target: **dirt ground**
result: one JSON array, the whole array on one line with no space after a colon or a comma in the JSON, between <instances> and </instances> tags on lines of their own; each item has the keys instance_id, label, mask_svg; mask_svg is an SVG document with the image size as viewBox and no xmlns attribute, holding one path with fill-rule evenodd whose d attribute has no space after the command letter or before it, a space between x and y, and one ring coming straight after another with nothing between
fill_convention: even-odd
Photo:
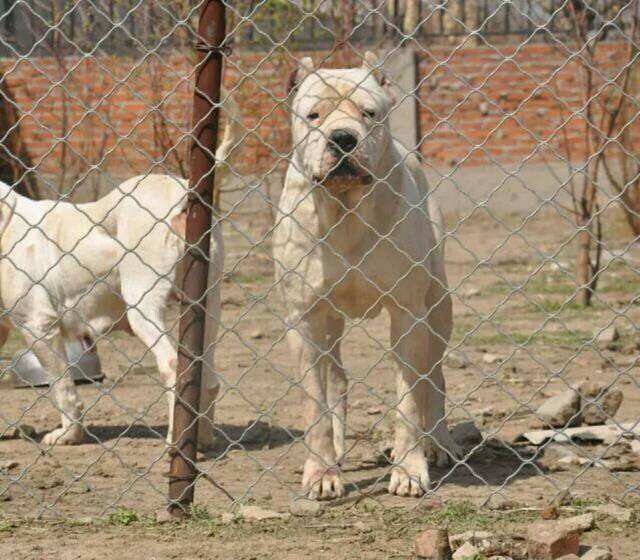
<instances>
[{"instance_id":1,"label":"dirt ground","mask_svg":"<svg viewBox=\"0 0 640 560\"><path fill-rule=\"evenodd\" d=\"M606 265L592 309L580 309L571 298L575 286L571 276L575 247L570 219L556 210L497 218L480 209L469 215L449 215L447 221L452 234L447 243L447 268L454 295L455 328L452 345L454 355L445 365L449 425L473 419L490 443L478 447L452 469L431 468L434 491L421 500L395 498L384 493L389 470L378 450L393 426L394 366L388 355L387 317L348 324L343 353L350 380L347 458L343 468L350 499L326 508L319 517L255 522L220 517L236 510L227 498L204 480L197 483L194 519L182 525L157 525L153 512L164 505L167 491L166 402L153 361L136 340L120 333L98 345L106 379L104 383L79 387L86 408L87 442L77 446L46 449L37 444L41 436L60 421L45 389L13 389L5 378L1 386L0 428L7 436L0 443L0 557L20 559L92 559L301 558L411 558L413 536L427 525L449 526L451 530L486 528L509 537L517 550L525 525L538 517L537 509L569 489L562 515L570 515L614 499L635 512L627 524L598 515L595 529L583 536L583 542L611 545L616 559L637 559L637 535L640 512L638 459L617 471L586 465L553 472L538 462L542 451L514 439L532 425L534 409L546 398L585 380L611 382L625 394L616 421L639 422L640 384L637 365L638 345L640 251L630 247L622 260L605 252ZM216 361L225 386L216 412L221 441L217 452L201 458L200 465L238 501L285 513L298 493L304 455L302 395L296 384L297 373L284 340L286 329L278 293L274 290L268 215L237 215L225 225L228 273L223 286L223 316ZM605 218L605 240L608 251L623 251L630 240L620 215L611 210ZM614 344L594 342L594 332L615 323L621 335ZM38 433L32 441L9 437L16 423L33 426ZM606 449L601 446L573 446L583 456L600 458ZM1 352L6 362L21 345L14 338Z\"/></svg>"}]
</instances>

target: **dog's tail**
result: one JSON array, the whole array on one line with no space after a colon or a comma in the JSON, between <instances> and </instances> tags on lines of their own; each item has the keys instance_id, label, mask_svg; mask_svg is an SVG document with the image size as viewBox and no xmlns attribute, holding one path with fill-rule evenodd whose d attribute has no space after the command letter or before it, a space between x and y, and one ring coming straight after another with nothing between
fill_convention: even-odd
<instances>
[{"instance_id":1,"label":"dog's tail","mask_svg":"<svg viewBox=\"0 0 640 560\"><path fill-rule=\"evenodd\" d=\"M245 128L242 124L241 115L238 104L224 87L221 92L222 106L223 112L226 118L226 122L222 138L218 145L215 155L216 162L219 166L216 170L216 177L218 180L227 175L232 166L233 157L239 150L239 146L245 132Z\"/></svg>"}]
</instances>

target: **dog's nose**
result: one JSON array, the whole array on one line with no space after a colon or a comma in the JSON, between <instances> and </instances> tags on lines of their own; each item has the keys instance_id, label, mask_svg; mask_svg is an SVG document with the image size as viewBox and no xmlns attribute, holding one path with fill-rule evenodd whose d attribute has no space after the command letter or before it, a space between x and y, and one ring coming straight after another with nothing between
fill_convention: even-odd
<instances>
[{"instance_id":1,"label":"dog's nose","mask_svg":"<svg viewBox=\"0 0 640 560\"><path fill-rule=\"evenodd\" d=\"M356 148L358 141L357 137L351 131L339 129L332 132L329 137L331 147L337 147L342 153L350 153Z\"/></svg>"}]
</instances>

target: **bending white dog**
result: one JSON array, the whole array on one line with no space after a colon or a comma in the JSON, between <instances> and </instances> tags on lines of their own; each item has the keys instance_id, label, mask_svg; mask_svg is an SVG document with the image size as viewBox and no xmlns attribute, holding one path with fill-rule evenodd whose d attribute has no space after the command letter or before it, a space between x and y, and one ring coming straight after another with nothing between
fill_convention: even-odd
<instances>
[{"instance_id":1,"label":"bending white dog","mask_svg":"<svg viewBox=\"0 0 640 560\"><path fill-rule=\"evenodd\" d=\"M97 202L76 205L54 201L33 201L16 194L7 185L0 183L0 302L5 318L0 327L0 345L6 341L10 328L7 318L18 328L51 379L57 406L61 412L62 426L47 434L42 441L46 444L72 444L82 441L82 406L73 381L67 371L64 340L85 337L94 338L108 331L120 329L132 332L153 352L166 387L170 405L168 439L173 435L171 425L177 355L169 337L164 315L174 283L177 265L183 254L187 181L164 175L151 175L131 178ZM204 373L201 409L205 414L200 425L199 444L208 447L212 442L213 405L218 389L218 383L212 368L210 351ZM211 264L211 292L208 311L212 317L210 338L214 338L220 310L218 287L223 264L223 247L220 229L217 225L212 231Z\"/></svg>"},{"instance_id":2,"label":"bending white dog","mask_svg":"<svg viewBox=\"0 0 640 560\"><path fill-rule=\"evenodd\" d=\"M392 494L418 496L429 486L428 466L422 443L440 465L461 452L450 435L444 415L444 383L441 361L452 330L452 311L445 273L440 214L433 206L426 180L417 160L392 139L386 120L392 101L383 77L375 68L375 58L368 52L362 68L314 70L311 58L303 59L289 84L292 91L292 134L294 149L279 206L280 213L274 239L277 274L287 308L290 343L298 358L308 398L306 442L310 452L304 466L302 485L313 498L331 498L344 494L338 467L344 453L347 383L339 348L346 318L374 317L385 307L391 318L391 349L399 368L397 384L397 424L394 443L394 464L388 489Z\"/></svg>"}]
</instances>

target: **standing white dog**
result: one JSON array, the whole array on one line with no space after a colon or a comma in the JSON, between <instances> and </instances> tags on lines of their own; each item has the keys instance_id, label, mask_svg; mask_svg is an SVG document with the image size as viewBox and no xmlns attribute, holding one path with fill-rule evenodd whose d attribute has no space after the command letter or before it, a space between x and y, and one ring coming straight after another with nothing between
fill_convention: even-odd
<instances>
[{"instance_id":1,"label":"standing white dog","mask_svg":"<svg viewBox=\"0 0 640 560\"><path fill-rule=\"evenodd\" d=\"M97 202L76 205L57 201L34 201L16 194L6 185L0 182L0 308L3 312L3 320L0 324L0 347L6 340L11 327L7 319L20 331L50 377L57 406L61 412L62 426L45 435L43 444L72 444L82 441L82 406L68 368L63 339L94 338L108 331L122 329L133 333L153 352L166 387L170 405L168 439L172 436L172 410L177 360L176 350L170 340L164 314L174 283L177 265L183 254L185 218L188 185L186 180L164 175L149 175L129 179ZM213 429L213 406L218 390L218 382L212 368L210 350L204 370L201 409L204 413L199 429L199 445L203 447L212 445ZM212 231L210 294L209 298L210 338L214 338L220 311L218 287L223 265L223 246L219 225Z\"/></svg>"},{"instance_id":2,"label":"standing white dog","mask_svg":"<svg viewBox=\"0 0 640 560\"><path fill-rule=\"evenodd\" d=\"M427 182L416 158L392 139L386 120L393 100L372 54L367 52L362 68L314 70L311 59L304 58L290 81L293 152L280 201L274 249L278 281L285 295L290 345L298 357L308 399L306 442L310 452L304 466L302 485L313 498L326 499L343 495L338 465L344 453L347 383L339 349L345 318L375 317L385 307L391 319L391 349L399 368L397 384L397 425L394 443L394 463L388 492L405 496L419 496L430 486L425 446L429 457L444 465L461 451L450 435L444 415L445 387L441 361L452 330L452 312L444 265L441 217L430 198Z\"/></svg>"}]
</instances>

